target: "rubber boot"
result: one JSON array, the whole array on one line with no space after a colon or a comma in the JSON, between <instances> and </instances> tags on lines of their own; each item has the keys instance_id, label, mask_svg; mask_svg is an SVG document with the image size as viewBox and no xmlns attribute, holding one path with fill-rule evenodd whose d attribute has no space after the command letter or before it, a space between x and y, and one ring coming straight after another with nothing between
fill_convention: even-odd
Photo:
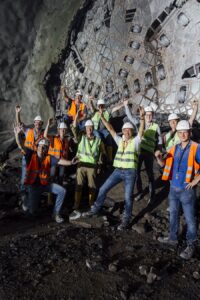
<instances>
[{"instance_id":1,"label":"rubber boot","mask_svg":"<svg viewBox=\"0 0 200 300\"><path fill-rule=\"evenodd\" d=\"M78 210L80 206L81 196L82 198L82 192L79 191L75 191L75 199L73 208L74 210Z\"/></svg>"},{"instance_id":2,"label":"rubber boot","mask_svg":"<svg viewBox=\"0 0 200 300\"><path fill-rule=\"evenodd\" d=\"M93 192L90 192L89 195L89 206L91 207L93 205L95 198L95 194L97 193Z\"/></svg>"}]
</instances>

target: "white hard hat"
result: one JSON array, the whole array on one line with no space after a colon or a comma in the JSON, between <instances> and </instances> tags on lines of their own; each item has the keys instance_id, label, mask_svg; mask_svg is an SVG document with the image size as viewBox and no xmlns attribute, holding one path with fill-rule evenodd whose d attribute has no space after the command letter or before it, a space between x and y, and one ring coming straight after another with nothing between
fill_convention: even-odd
<instances>
[{"instance_id":1,"label":"white hard hat","mask_svg":"<svg viewBox=\"0 0 200 300\"><path fill-rule=\"evenodd\" d=\"M61 122L60 124L59 122L58 129L66 129L67 127L65 123L64 122Z\"/></svg>"},{"instance_id":2,"label":"white hard hat","mask_svg":"<svg viewBox=\"0 0 200 300\"><path fill-rule=\"evenodd\" d=\"M178 120L179 118L179 116L175 113L171 113L168 117L168 121L174 120Z\"/></svg>"},{"instance_id":3,"label":"white hard hat","mask_svg":"<svg viewBox=\"0 0 200 300\"><path fill-rule=\"evenodd\" d=\"M49 146L49 141L48 140L43 138L44 139L42 139L38 142L38 146L41 145Z\"/></svg>"},{"instance_id":4,"label":"white hard hat","mask_svg":"<svg viewBox=\"0 0 200 300\"><path fill-rule=\"evenodd\" d=\"M34 120L35 121L39 121L43 122L43 121L40 115L39 115L35 117Z\"/></svg>"},{"instance_id":5,"label":"white hard hat","mask_svg":"<svg viewBox=\"0 0 200 300\"><path fill-rule=\"evenodd\" d=\"M133 123L127 122L125 123L124 124L122 128L123 129L127 129L127 128L131 129L135 129L134 128L132 124Z\"/></svg>"},{"instance_id":6,"label":"white hard hat","mask_svg":"<svg viewBox=\"0 0 200 300\"><path fill-rule=\"evenodd\" d=\"M153 112L154 111L152 107L150 106L148 106L144 108L144 111L147 112Z\"/></svg>"},{"instance_id":7,"label":"white hard hat","mask_svg":"<svg viewBox=\"0 0 200 300\"><path fill-rule=\"evenodd\" d=\"M190 130L191 128L189 122L186 120L183 120L179 121L176 127L177 132L178 131L185 130Z\"/></svg>"},{"instance_id":8,"label":"white hard hat","mask_svg":"<svg viewBox=\"0 0 200 300\"><path fill-rule=\"evenodd\" d=\"M82 96L83 95L81 91L79 90L77 90L75 94L75 95L80 96L78 95Z\"/></svg>"},{"instance_id":9,"label":"white hard hat","mask_svg":"<svg viewBox=\"0 0 200 300\"><path fill-rule=\"evenodd\" d=\"M104 99L99 99L97 102L97 106L101 105L105 105L105 103Z\"/></svg>"},{"instance_id":10,"label":"white hard hat","mask_svg":"<svg viewBox=\"0 0 200 300\"><path fill-rule=\"evenodd\" d=\"M94 126L93 122L91 121L93 120L87 120L85 123L85 127L88 126Z\"/></svg>"}]
</instances>

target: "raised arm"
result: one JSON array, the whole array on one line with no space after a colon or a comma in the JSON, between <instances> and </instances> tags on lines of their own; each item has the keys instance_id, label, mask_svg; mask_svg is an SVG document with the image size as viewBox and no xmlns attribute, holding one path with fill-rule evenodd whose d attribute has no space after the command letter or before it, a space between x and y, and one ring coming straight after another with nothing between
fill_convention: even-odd
<instances>
[{"instance_id":1,"label":"raised arm","mask_svg":"<svg viewBox=\"0 0 200 300\"><path fill-rule=\"evenodd\" d=\"M24 154L26 153L22 140L20 138L20 134L22 131L21 126L18 124L14 124L13 126L15 137L16 142L18 146L18 147L22 152Z\"/></svg>"},{"instance_id":2,"label":"raised arm","mask_svg":"<svg viewBox=\"0 0 200 300\"><path fill-rule=\"evenodd\" d=\"M128 106L128 99L125 99L123 103L125 108L125 112L127 117L131 123L132 123L135 127L137 131L137 119L132 115Z\"/></svg>"},{"instance_id":3,"label":"raised arm","mask_svg":"<svg viewBox=\"0 0 200 300\"><path fill-rule=\"evenodd\" d=\"M140 118L140 125L138 133L140 137L141 139L144 133L145 125L145 121L144 117L145 113L144 108L140 106L139 108Z\"/></svg>"},{"instance_id":4,"label":"raised arm","mask_svg":"<svg viewBox=\"0 0 200 300\"><path fill-rule=\"evenodd\" d=\"M124 106L123 102L120 102L120 103L116 105L116 106L112 108L111 113L111 114L117 111Z\"/></svg>"},{"instance_id":5,"label":"raised arm","mask_svg":"<svg viewBox=\"0 0 200 300\"><path fill-rule=\"evenodd\" d=\"M89 96L88 103L88 107L93 114L95 112L94 103L93 104L94 97L93 96Z\"/></svg>"},{"instance_id":6,"label":"raised arm","mask_svg":"<svg viewBox=\"0 0 200 300\"><path fill-rule=\"evenodd\" d=\"M22 123L21 120L20 114L21 110L21 106L20 105L16 105L15 107L16 117L16 121L17 125L20 125Z\"/></svg>"},{"instance_id":7,"label":"raised arm","mask_svg":"<svg viewBox=\"0 0 200 300\"><path fill-rule=\"evenodd\" d=\"M49 127L52 123L53 122L53 118L49 118L47 122L47 124L44 131L44 138L47 139L48 137L48 133Z\"/></svg>"},{"instance_id":8,"label":"raised arm","mask_svg":"<svg viewBox=\"0 0 200 300\"><path fill-rule=\"evenodd\" d=\"M106 128L110 133L113 138L115 138L116 134L116 132L110 123L106 121L106 120L103 116L103 110L101 109L100 108L99 112L101 119L102 122Z\"/></svg>"},{"instance_id":9,"label":"raised arm","mask_svg":"<svg viewBox=\"0 0 200 300\"><path fill-rule=\"evenodd\" d=\"M66 91L65 86L62 85L60 89L61 95L67 104L70 104L68 103L72 100L68 95Z\"/></svg>"},{"instance_id":10,"label":"raised arm","mask_svg":"<svg viewBox=\"0 0 200 300\"><path fill-rule=\"evenodd\" d=\"M191 127L192 126L197 114L198 110L198 101L196 98L193 102L193 110L191 115L189 119L189 123Z\"/></svg>"}]
</instances>

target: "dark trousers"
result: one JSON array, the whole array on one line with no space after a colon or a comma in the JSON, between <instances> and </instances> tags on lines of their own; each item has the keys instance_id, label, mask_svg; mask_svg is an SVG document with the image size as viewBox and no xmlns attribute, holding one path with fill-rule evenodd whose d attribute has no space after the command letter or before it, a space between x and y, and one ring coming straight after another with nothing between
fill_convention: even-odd
<instances>
[{"instance_id":1,"label":"dark trousers","mask_svg":"<svg viewBox=\"0 0 200 300\"><path fill-rule=\"evenodd\" d=\"M153 167L154 163L154 153L148 152L150 151L141 150L141 152L139 156L138 167L138 169L137 186L138 193L142 193L143 192L142 185L141 172L141 168L144 161L145 170L146 170L149 182L149 191L150 197L154 195L155 193L155 187Z\"/></svg>"}]
</instances>

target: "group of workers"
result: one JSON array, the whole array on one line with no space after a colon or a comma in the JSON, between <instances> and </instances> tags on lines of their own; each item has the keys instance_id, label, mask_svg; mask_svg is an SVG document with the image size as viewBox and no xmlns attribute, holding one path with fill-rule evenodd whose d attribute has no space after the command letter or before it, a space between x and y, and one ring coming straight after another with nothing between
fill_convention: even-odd
<instances>
[{"instance_id":1,"label":"group of workers","mask_svg":"<svg viewBox=\"0 0 200 300\"><path fill-rule=\"evenodd\" d=\"M179 219L181 205L187 225L187 246L179 255L184 259L190 259L195 251L197 240L197 227L195 219L195 187L200 180L199 166L200 162L200 146L191 140L191 127L198 111L198 101L194 101L192 114L189 120L180 120L178 115L173 113L168 116L170 131L162 135L158 124L154 120L154 112L152 106L139 107L139 121L131 112L126 98L122 104L125 109L125 113L129 121L124 123L122 127L122 134L117 134L110 122L110 115L103 99L99 99L95 109L94 98L90 97L87 104L83 102L81 91L77 91L73 100L67 94L65 87L61 87L61 93L67 105L67 110L62 122L58 122L58 131L56 135L49 135L48 131L51 124L51 119L48 120L45 130L43 130L43 122L40 116L35 117L33 128L29 128L21 122L21 107L16 105L16 122L14 129L17 144L23 154L22 163L21 190L23 201L22 206L24 211L32 215L37 214L41 195L45 192L56 195L53 213L53 219L58 223L62 223L64 220L60 213L66 194L66 190L63 186L63 178L66 166L77 165L76 172L76 181L73 211L70 216L71 220L81 217L88 217L99 214L103 206L108 191L120 182L124 182L124 210L117 230L127 229L131 222L134 187L136 183L138 193L134 198L136 202L144 197L140 173L143 161L149 182L149 198L148 203L152 204L155 198L154 162L155 158L163 170L162 180L170 182L169 202L170 222L168 237L159 237L157 241L174 246L178 244ZM99 166L103 163L111 164L113 155L112 146L113 140L117 147L113 164L114 170L100 188L97 196L97 179L99 172ZM88 197L90 209L82 214L80 208L83 188L87 180L88 186ZM69 160L70 149L76 152L73 159ZM74 135L73 144L71 138L65 134L69 131Z\"/></svg>"}]
</instances>

